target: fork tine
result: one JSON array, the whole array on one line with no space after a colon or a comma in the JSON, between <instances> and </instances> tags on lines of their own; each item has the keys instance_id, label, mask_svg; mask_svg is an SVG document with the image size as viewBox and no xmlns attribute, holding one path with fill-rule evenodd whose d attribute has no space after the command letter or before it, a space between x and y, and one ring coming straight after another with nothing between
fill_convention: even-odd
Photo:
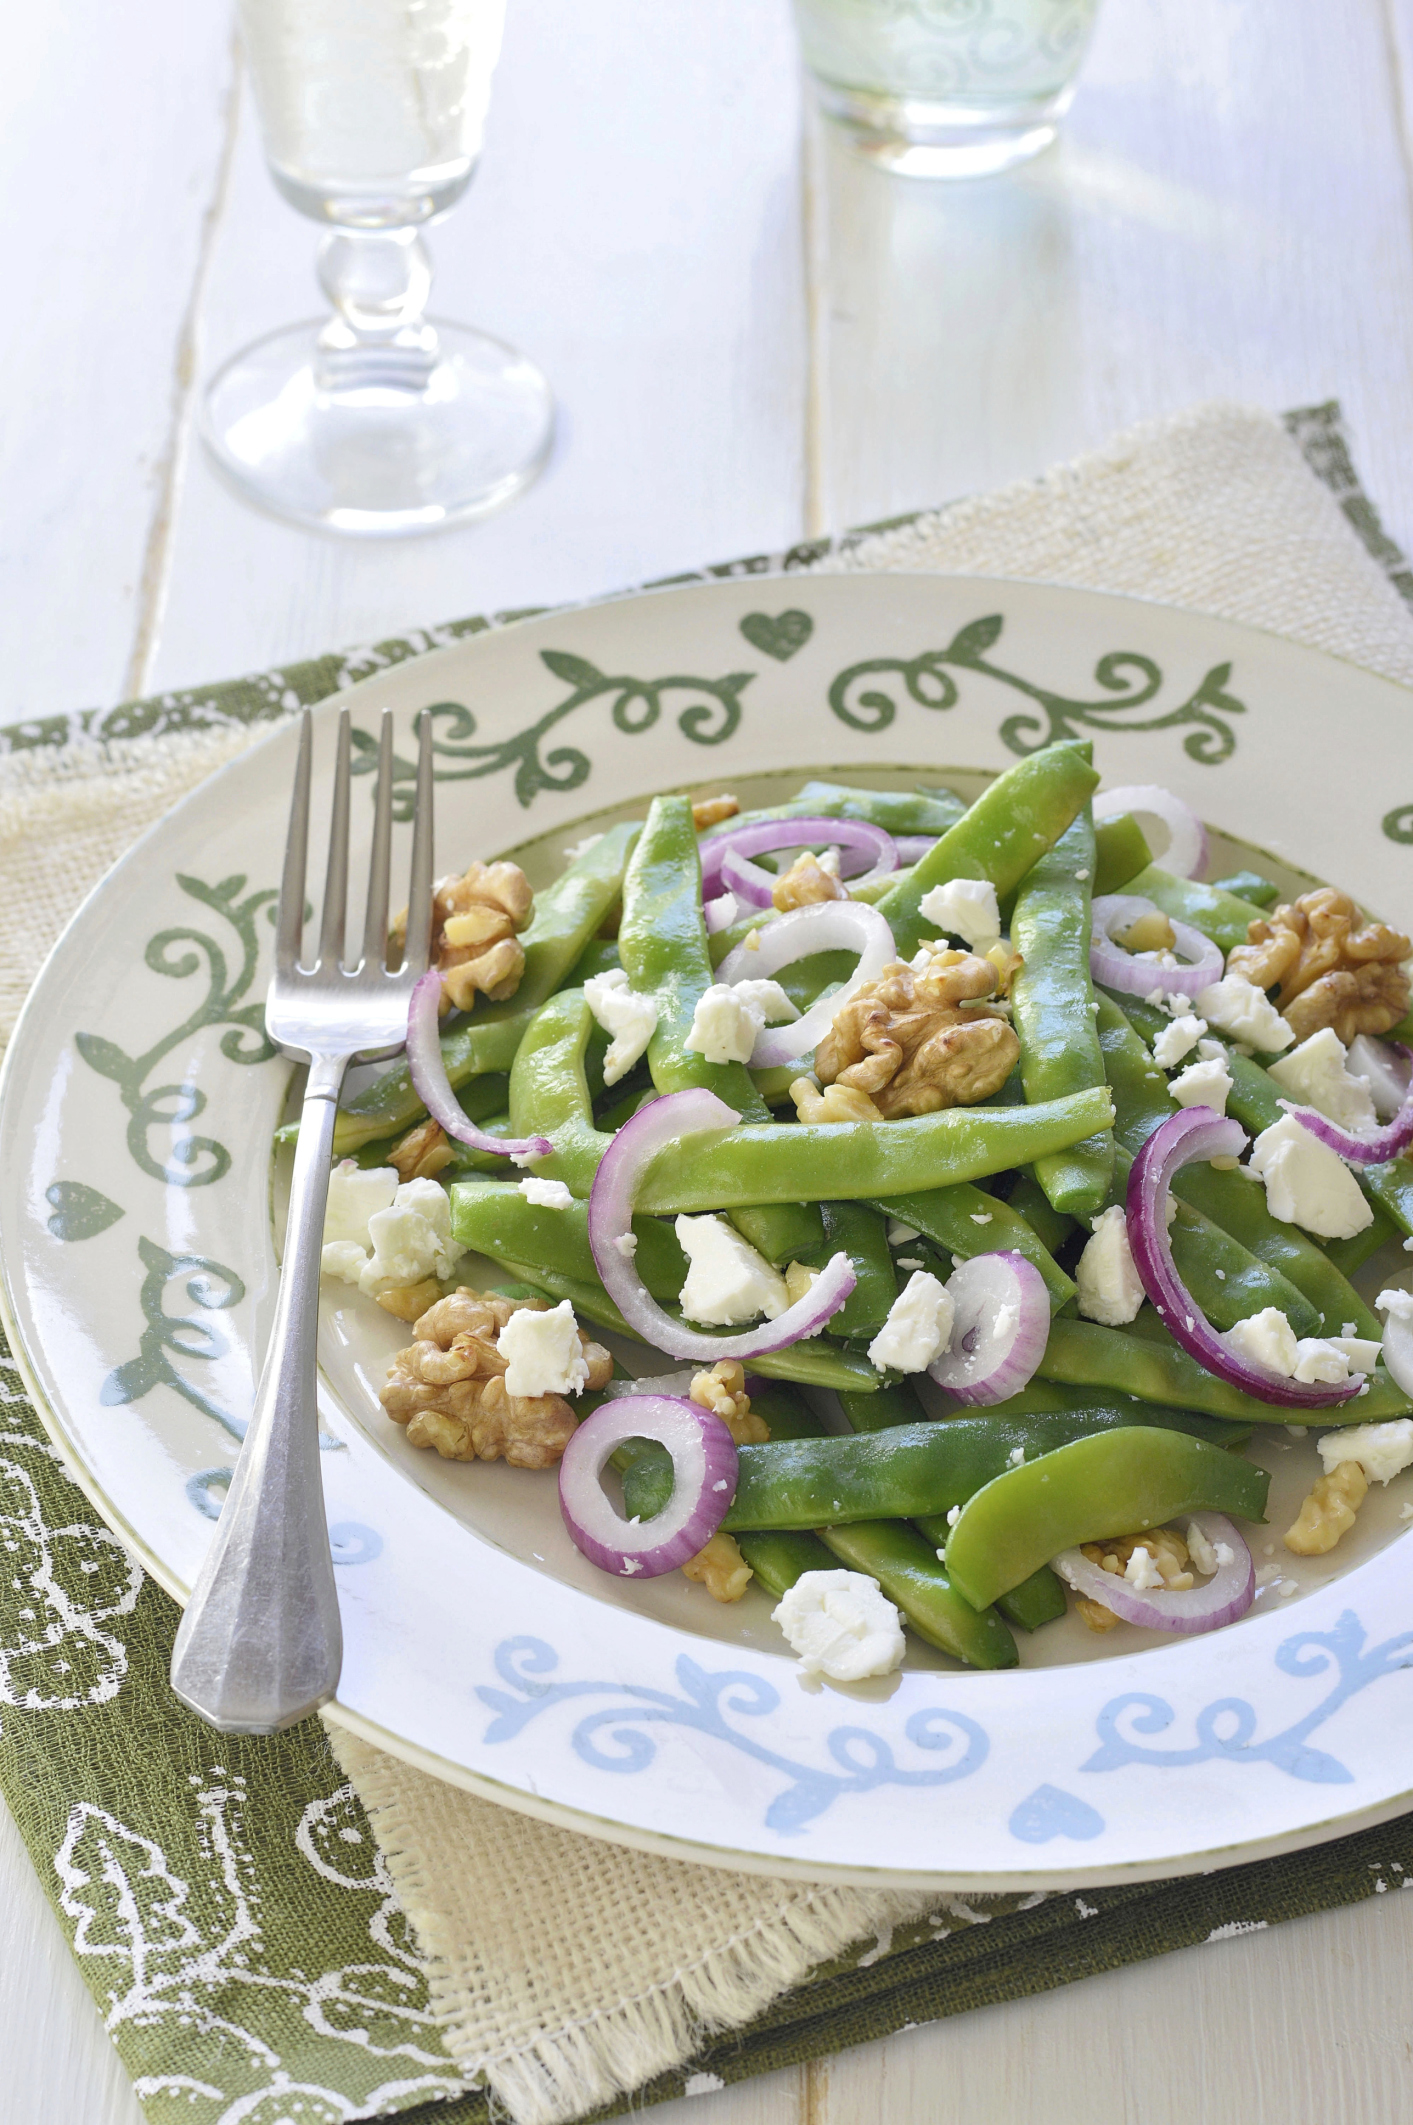
<instances>
[{"instance_id":1,"label":"fork tine","mask_svg":"<svg viewBox=\"0 0 1413 2125\"><path fill-rule=\"evenodd\" d=\"M424 710L419 717L419 752L406 941L403 972L420 976L427 968L432 916L433 853L433 728L430 716Z\"/></svg>"},{"instance_id":2,"label":"fork tine","mask_svg":"<svg viewBox=\"0 0 1413 2125\"><path fill-rule=\"evenodd\" d=\"M351 776L351 723L348 709L340 710L328 858L319 948L319 964L326 973L336 971L342 963L345 939L347 899Z\"/></svg>"},{"instance_id":3,"label":"fork tine","mask_svg":"<svg viewBox=\"0 0 1413 2125\"><path fill-rule=\"evenodd\" d=\"M386 967L387 960L390 862L392 817L393 712L385 709L381 724L374 819L363 951L363 967L365 972Z\"/></svg>"},{"instance_id":4,"label":"fork tine","mask_svg":"<svg viewBox=\"0 0 1413 2125\"><path fill-rule=\"evenodd\" d=\"M276 972L289 976L299 964L302 942L305 900L312 746L312 719L308 709L303 710L276 927Z\"/></svg>"}]
</instances>

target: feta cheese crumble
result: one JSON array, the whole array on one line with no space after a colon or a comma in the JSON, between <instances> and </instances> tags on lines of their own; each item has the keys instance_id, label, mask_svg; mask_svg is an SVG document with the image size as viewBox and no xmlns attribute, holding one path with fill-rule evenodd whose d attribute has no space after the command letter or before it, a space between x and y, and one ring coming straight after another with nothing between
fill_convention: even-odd
<instances>
[{"instance_id":1,"label":"feta cheese crumble","mask_svg":"<svg viewBox=\"0 0 1413 2125\"><path fill-rule=\"evenodd\" d=\"M343 1159L330 1173L323 1232L324 1242L352 1242L365 1249L370 1246L369 1219L374 1213L392 1207L402 1178L394 1167L359 1168L353 1159Z\"/></svg>"},{"instance_id":2,"label":"feta cheese crumble","mask_svg":"<svg viewBox=\"0 0 1413 2125\"><path fill-rule=\"evenodd\" d=\"M547 1394L579 1394L588 1378L588 1366L582 1350L572 1304L567 1300L545 1312L526 1308L513 1314L499 1333L496 1350L509 1361L504 1383L508 1395L530 1398Z\"/></svg>"},{"instance_id":3,"label":"feta cheese crumble","mask_svg":"<svg viewBox=\"0 0 1413 2125\"><path fill-rule=\"evenodd\" d=\"M391 1207L374 1211L368 1220L368 1232L373 1251L359 1275L360 1288L375 1299L382 1291L448 1277L466 1250L451 1237L449 1196L434 1179L416 1179L398 1186Z\"/></svg>"},{"instance_id":4,"label":"feta cheese crumble","mask_svg":"<svg viewBox=\"0 0 1413 2125\"><path fill-rule=\"evenodd\" d=\"M1327 1475L1342 1462L1356 1461L1370 1482L1377 1481L1385 1485L1413 1463L1413 1419L1402 1419L1342 1428L1323 1436L1316 1442Z\"/></svg>"},{"instance_id":5,"label":"feta cheese crumble","mask_svg":"<svg viewBox=\"0 0 1413 2125\"><path fill-rule=\"evenodd\" d=\"M542 1207L567 1208L572 1206L575 1199L566 1184L559 1180L526 1176L518 1182L519 1191L532 1204Z\"/></svg>"},{"instance_id":6,"label":"feta cheese crumble","mask_svg":"<svg viewBox=\"0 0 1413 2125\"><path fill-rule=\"evenodd\" d=\"M1235 1554L1231 1546L1224 1542L1212 1543L1195 1521L1189 1521L1186 1531L1186 1542L1190 1559L1199 1572L1210 1578L1221 1566L1232 1563Z\"/></svg>"},{"instance_id":7,"label":"feta cheese crumble","mask_svg":"<svg viewBox=\"0 0 1413 2125\"><path fill-rule=\"evenodd\" d=\"M785 1278L724 1219L713 1215L677 1216L674 1227L676 1236L691 1265L678 1297L682 1312L691 1320L706 1326L740 1325L762 1315L773 1320L786 1310L789 1300Z\"/></svg>"},{"instance_id":8,"label":"feta cheese crumble","mask_svg":"<svg viewBox=\"0 0 1413 2125\"><path fill-rule=\"evenodd\" d=\"M1001 928L996 888L990 880L955 878L930 890L919 902L919 915L950 936L959 937L970 947L983 949L999 940Z\"/></svg>"},{"instance_id":9,"label":"feta cheese crumble","mask_svg":"<svg viewBox=\"0 0 1413 2125\"><path fill-rule=\"evenodd\" d=\"M1351 1074L1346 1065L1346 1052L1333 1028L1326 1025L1270 1066L1270 1074L1294 1102L1312 1107L1344 1129L1354 1132L1373 1128L1376 1120L1373 1097L1367 1079Z\"/></svg>"},{"instance_id":10,"label":"feta cheese crumble","mask_svg":"<svg viewBox=\"0 0 1413 2125\"><path fill-rule=\"evenodd\" d=\"M1124 1571L1125 1581L1139 1591L1163 1590L1164 1581L1148 1549L1141 1544L1136 1546L1131 1554Z\"/></svg>"},{"instance_id":11,"label":"feta cheese crumble","mask_svg":"<svg viewBox=\"0 0 1413 2125\"><path fill-rule=\"evenodd\" d=\"M1298 1342L1288 1317L1276 1307L1267 1307L1254 1315L1238 1321L1221 1338L1231 1349L1250 1364L1283 1378L1293 1378L1297 1361Z\"/></svg>"},{"instance_id":12,"label":"feta cheese crumble","mask_svg":"<svg viewBox=\"0 0 1413 2125\"><path fill-rule=\"evenodd\" d=\"M1196 1061L1170 1081L1168 1088L1171 1097L1184 1107L1207 1106L1219 1114L1225 1115L1226 1102L1233 1088L1233 1081L1222 1057Z\"/></svg>"},{"instance_id":13,"label":"feta cheese crumble","mask_svg":"<svg viewBox=\"0 0 1413 2125\"><path fill-rule=\"evenodd\" d=\"M882 1593L876 1581L860 1573L843 1570L806 1572L784 1595L772 1614L807 1675L824 1675L838 1682L852 1682L890 1673L900 1666L906 1649L898 1610Z\"/></svg>"},{"instance_id":14,"label":"feta cheese crumble","mask_svg":"<svg viewBox=\"0 0 1413 2125\"><path fill-rule=\"evenodd\" d=\"M1193 1013L1188 1012L1174 1019L1159 1032L1152 1044L1153 1059L1165 1070L1172 1069L1190 1052L1207 1030L1207 1022Z\"/></svg>"},{"instance_id":15,"label":"feta cheese crumble","mask_svg":"<svg viewBox=\"0 0 1413 2125\"><path fill-rule=\"evenodd\" d=\"M355 1242L341 1240L331 1241L325 1240L321 1252L321 1274L356 1286L369 1257L364 1247Z\"/></svg>"},{"instance_id":16,"label":"feta cheese crumble","mask_svg":"<svg viewBox=\"0 0 1413 2125\"><path fill-rule=\"evenodd\" d=\"M954 1302L943 1284L931 1273L921 1270L913 1273L906 1287L893 1302L885 1322L868 1347L868 1357L877 1370L894 1369L908 1374L923 1371L948 1347L954 1323Z\"/></svg>"},{"instance_id":17,"label":"feta cheese crumble","mask_svg":"<svg viewBox=\"0 0 1413 2125\"><path fill-rule=\"evenodd\" d=\"M1203 989L1195 999L1196 1008L1210 1024L1263 1052L1278 1053L1289 1047L1295 1038L1292 1029L1270 1002L1263 991L1239 975L1226 975L1222 980Z\"/></svg>"},{"instance_id":18,"label":"feta cheese crumble","mask_svg":"<svg viewBox=\"0 0 1413 2125\"><path fill-rule=\"evenodd\" d=\"M703 1055L711 1064L746 1063L765 1024L794 1020L800 1015L778 981L758 979L732 985L717 983L708 988L696 1004L692 1024L684 1044L688 1050Z\"/></svg>"},{"instance_id":19,"label":"feta cheese crumble","mask_svg":"<svg viewBox=\"0 0 1413 2125\"><path fill-rule=\"evenodd\" d=\"M1093 1236L1087 1241L1076 1268L1077 1304L1080 1315L1106 1326L1118 1327L1134 1320L1146 1297L1129 1245L1125 1214L1120 1206L1112 1206L1093 1220Z\"/></svg>"},{"instance_id":20,"label":"feta cheese crumble","mask_svg":"<svg viewBox=\"0 0 1413 2125\"><path fill-rule=\"evenodd\" d=\"M609 1087L620 1080L643 1055L657 1026L658 1010L655 998L632 991L626 971L617 967L584 982L584 997L597 1024L613 1036L604 1061L604 1084Z\"/></svg>"},{"instance_id":21,"label":"feta cheese crumble","mask_svg":"<svg viewBox=\"0 0 1413 2125\"><path fill-rule=\"evenodd\" d=\"M1373 1212L1350 1171L1336 1154L1304 1128L1294 1116L1287 1114L1256 1137L1248 1165L1265 1183L1268 1209L1279 1221L1296 1223L1319 1238L1351 1238L1373 1221Z\"/></svg>"}]
</instances>

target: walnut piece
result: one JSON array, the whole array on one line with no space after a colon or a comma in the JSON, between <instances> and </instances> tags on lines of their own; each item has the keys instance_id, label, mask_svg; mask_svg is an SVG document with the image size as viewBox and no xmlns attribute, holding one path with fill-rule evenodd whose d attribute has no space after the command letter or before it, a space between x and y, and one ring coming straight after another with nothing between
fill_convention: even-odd
<instances>
[{"instance_id":1,"label":"walnut piece","mask_svg":"<svg viewBox=\"0 0 1413 2125\"><path fill-rule=\"evenodd\" d=\"M836 872L828 868L813 853L802 851L789 871L779 877L772 889L772 901L777 911L786 912L804 905L849 898L848 893Z\"/></svg>"},{"instance_id":2,"label":"walnut piece","mask_svg":"<svg viewBox=\"0 0 1413 2125\"><path fill-rule=\"evenodd\" d=\"M429 1117L410 1131L389 1154L388 1163L396 1169L404 1183L419 1178L434 1178L453 1161L454 1154L441 1125Z\"/></svg>"},{"instance_id":3,"label":"walnut piece","mask_svg":"<svg viewBox=\"0 0 1413 2125\"><path fill-rule=\"evenodd\" d=\"M1189 1553L1184 1539L1171 1528L1160 1526L1151 1530L1112 1540L1081 1545L1082 1555L1106 1571L1119 1576L1123 1575L1135 1550L1141 1546L1147 1550L1151 1561L1163 1581L1164 1589L1170 1591L1186 1591L1194 1585L1193 1575L1188 1569Z\"/></svg>"},{"instance_id":4,"label":"walnut piece","mask_svg":"<svg viewBox=\"0 0 1413 2125\"><path fill-rule=\"evenodd\" d=\"M1121 1620L1115 1612L1091 1597L1079 1597L1076 1602L1076 1609L1088 1628L1098 1634L1115 1629Z\"/></svg>"},{"instance_id":5,"label":"walnut piece","mask_svg":"<svg viewBox=\"0 0 1413 2125\"><path fill-rule=\"evenodd\" d=\"M692 806L692 817L695 831L700 833L737 814L740 808L737 798L733 795L723 793L717 797L695 801Z\"/></svg>"},{"instance_id":6,"label":"walnut piece","mask_svg":"<svg viewBox=\"0 0 1413 2125\"><path fill-rule=\"evenodd\" d=\"M737 1601L742 1597L753 1575L752 1570L746 1563L735 1540L729 1533L717 1532L699 1553L681 1567L684 1577L704 1585L715 1600L725 1603Z\"/></svg>"},{"instance_id":7,"label":"walnut piece","mask_svg":"<svg viewBox=\"0 0 1413 2125\"><path fill-rule=\"evenodd\" d=\"M815 1053L815 1070L821 1084L865 1093L885 1120L983 1100L1001 1087L1019 1058L1019 1042L1007 1018L995 1004L999 969L991 959L951 949L936 950L923 971L895 960L840 1008Z\"/></svg>"},{"instance_id":8,"label":"walnut piece","mask_svg":"<svg viewBox=\"0 0 1413 2125\"><path fill-rule=\"evenodd\" d=\"M376 1294L376 1302L400 1320L414 1324L442 1295L440 1284L433 1277L413 1285L390 1287Z\"/></svg>"},{"instance_id":9,"label":"walnut piece","mask_svg":"<svg viewBox=\"0 0 1413 2125\"><path fill-rule=\"evenodd\" d=\"M882 1112L868 1095L854 1087L842 1084L832 1084L823 1093L811 1077L802 1077L791 1082L790 1093L800 1121L811 1124L883 1119Z\"/></svg>"},{"instance_id":10,"label":"walnut piece","mask_svg":"<svg viewBox=\"0 0 1413 2125\"><path fill-rule=\"evenodd\" d=\"M1358 1461L1343 1461L1317 1481L1303 1502L1296 1521L1284 1536L1284 1547L1298 1555L1322 1555L1331 1550L1354 1524L1357 1510L1368 1490L1368 1480Z\"/></svg>"},{"instance_id":11,"label":"walnut piece","mask_svg":"<svg viewBox=\"0 0 1413 2125\"><path fill-rule=\"evenodd\" d=\"M396 1354L380 1399L390 1419L406 1427L409 1443L458 1461L505 1459L512 1466L543 1469L559 1461L577 1422L567 1401L560 1396L516 1397L507 1393L503 1377L508 1365L495 1346L499 1333L513 1314L523 1309L546 1310L548 1301L513 1299L461 1286L455 1293L437 1299L414 1323L414 1342ZM613 1358L580 1329L580 1344L589 1369L587 1386L601 1390L612 1376Z\"/></svg>"},{"instance_id":12,"label":"walnut piece","mask_svg":"<svg viewBox=\"0 0 1413 2125\"><path fill-rule=\"evenodd\" d=\"M1312 891L1250 923L1247 944L1232 948L1226 967L1263 990L1278 986L1277 1006L1300 1041L1328 1025L1347 1046L1359 1033L1375 1036L1388 1032L1405 1014L1409 1003L1409 976L1402 963L1413 949L1407 936L1380 922L1366 921L1349 896L1331 887Z\"/></svg>"},{"instance_id":13,"label":"walnut piece","mask_svg":"<svg viewBox=\"0 0 1413 2125\"><path fill-rule=\"evenodd\" d=\"M524 969L524 952L517 935L529 922L534 900L528 880L519 865L502 861L488 864L473 861L462 875L442 878L434 889L430 958L443 976L442 1010L470 1008L478 991L494 1002L514 995ZM400 950L406 935L405 909L392 926L391 943Z\"/></svg>"},{"instance_id":14,"label":"walnut piece","mask_svg":"<svg viewBox=\"0 0 1413 2125\"><path fill-rule=\"evenodd\" d=\"M753 1411L745 1387L745 1372L739 1361L721 1359L711 1369L699 1372L692 1379L689 1391L690 1398L701 1406L714 1412L726 1425L736 1445L767 1442L770 1437L769 1427L765 1420Z\"/></svg>"}]
</instances>

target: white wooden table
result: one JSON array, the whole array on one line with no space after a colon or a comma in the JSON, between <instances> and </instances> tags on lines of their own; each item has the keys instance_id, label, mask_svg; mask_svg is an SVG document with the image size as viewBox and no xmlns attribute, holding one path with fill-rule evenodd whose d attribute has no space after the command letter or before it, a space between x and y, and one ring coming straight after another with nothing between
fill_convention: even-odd
<instances>
[{"instance_id":1,"label":"white wooden table","mask_svg":"<svg viewBox=\"0 0 1413 2125\"><path fill-rule=\"evenodd\" d=\"M0 198L10 303L0 353L0 723L208 679L470 612L577 597L1029 475L1128 424L1215 395L1286 405L1342 397L1364 475L1395 537L1413 539L1413 0L1110 0L1063 146L1014 179L956 188L889 182L803 122L785 0L514 0L485 164L470 197L435 236L437 307L523 344L555 381L563 419L550 471L510 513L441 540L350 548L251 515L221 489L190 444L195 385L220 356L264 329L314 311L313 232L278 201L265 176L223 0L69 1L65 8L10 8L0 80ZM1392 1894L1353 1910L1185 1954L875 2045L657 2116L727 2125L991 2125L1191 2125L1213 2116L1344 2125L1413 2119L1413 1907ZM0 2115L28 2125L136 2125L139 2112L8 1819L0 1823Z\"/></svg>"}]
</instances>

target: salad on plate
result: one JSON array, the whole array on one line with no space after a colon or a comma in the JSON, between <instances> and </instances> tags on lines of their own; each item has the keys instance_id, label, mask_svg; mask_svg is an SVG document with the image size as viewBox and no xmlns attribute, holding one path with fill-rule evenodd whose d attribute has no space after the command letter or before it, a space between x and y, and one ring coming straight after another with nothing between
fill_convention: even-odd
<instances>
[{"instance_id":1,"label":"salad on plate","mask_svg":"<svg viewBox=\"0 0 1413 2125\"><path fill-rule=\"evenodd\" d=\"M409 1444L457 1463L493 1460L556 1477L564 1527L587 1560L621 1582L681 1571L720 1603L759 1583L805 1673L851 1683L898 1667L910 1633L971 1667L1016 1666L1018 1640L1075 1610L1091 1631L1209 1632L1294 1583L1252 1553L1272 1479L1248 1448L1288 1427L1317 1446L1319 1470L1280 1541L1290 1558L1324 1558L1353 1526L1368 1489L1413 1467L1413 1291L1368 1285L1370 1258L1413 1237L1410 940L1326 885L1286 901L1255 868L1209 883L1207 834L1187 804L1159 787L1101 791L1088 744L1063 741L1007 768L969 806L944 788L880 790L814 780L767 810L673 794L568 850L560 875L536 893L515 862L476 863L437 886L431 968L413 995L405 1055L349 1098L337 1121L323 1270L409 1326L380 1397ZM473 1286L457 1270L467 1253L495 1266Z\"/></svg>"}]
</instances>

